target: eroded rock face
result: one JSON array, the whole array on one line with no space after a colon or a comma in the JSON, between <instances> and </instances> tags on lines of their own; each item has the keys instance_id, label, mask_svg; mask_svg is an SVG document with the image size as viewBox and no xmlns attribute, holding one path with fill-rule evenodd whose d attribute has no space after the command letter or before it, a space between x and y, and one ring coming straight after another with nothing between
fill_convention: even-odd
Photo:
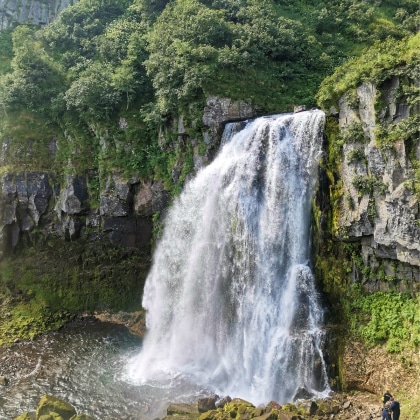
<instances>
[{"instance_id":1,"label":"eroded rock face","mask_svg":"<svg viewBox=\"0 0 420 420\"><path fill-rule=\"evenodd\" d=\"M141 196L142 205L135 206L136 198L142 190L139 179L126 180L117 173L110 175L99 195L100 199L99 208L92 206L94 199L93 192L89 190L89 175L67 175L63 184L58 184L51 175L44 172L27 172L29 173L7 174L0 180L1 191L0 202L0 243L2 251L12 252L26 237L30 237L35 230L44 237L51 235L60 237L64 240L76 240L82 236L86 239L93 240L108 238L113 245L129 248L149 248L152 234L152 226L151 215L168 204L167 194L159 183L149 184L150 195Z\"/></svg>"},{"instance_id":2,"label":"eroded rock face","mask_svg":"<svg viewBox=\"0 0 420 420\"><path fill-rule=\"evenodd\" d=\"M351 106L345 97L340 100L339 124L342 131L351 136L343 147L344 158L340 167L340 172L343 182L344 192L341 202L342 209L339 222L343 240L361 240L364 263L374 269L380 265L384 267L385 275L396 280L409 279L420 281L420 211L418 198L410 187L410 182L413 178L413 168L404 141L396 141L391 148L380 148L377 143L376 134L378 113L374 106L378 93L377 89L372 83L365 83L356 90L358 107ZM379 114L379 121L395 122L407 117L411 114L408 105L397 103L396 95L399 84L398 78L394 77L382 87L383 106ZM364 139L352 139L351 134L358 125L362 127ZM368 287L375 289L384 287L373 278Z\"/></svg>"},{"instance_id":3,"label":"eroded rock face","mask_svg":"<svg viewBox=\"0 0 420 420\"><path fill-rule=\"evenodd\" d=\"M0 0L0 29L4 29L12 26L17 23L27 23L37 25L44 25L54 20L60 11L72 4L76 3L78 0L51 0L47 1L33 0Z\"/></svg>"},{"instance_id":4,"label":"eroded rock face","mask_svg":"<svg viewBox=\"0 0 420 420\"><path fill-rule=\"evenodd\" d=\"M117 172L109 173L105 179L100 179L96 170L92 169L83 174L74 173L67 174L64 180L56 180L54 174L45 172L23 172L4 175L0 180L1 193L0 200L0 249L12 251L26 240L29 245L32 241L31 234L35 231L44 238L53 235L67 241L73 241L82 238L95 241L107 237L115 246L149 248L152 234L152 217L158 212L164 212L170 202L171 197L161 181L141 180L135 175L128 178ZM209 163L216 152L226 122L253 117L255 113L250 104L225 98L209 97L203 110L203 140L192 138L182 115L174 119L162 129L158 140L162 149L174 150L180 148L180 157L191 144L193 152L192 161L196 172ZM193 173L185 177L185 162L179 159L172 168L172 178L175 183L185 183L192 177ZM113 140L107 132L103 133L92 124L91 128L93 135L98 136L103 152L108 148ZM8 151L10 143L4 142L0 157L0 162L13 158ZM56 148L56 139L52 138L49 147L50 153L54 155ZM128 129L128 121L120 119L118 123L120 129ZM116 143L114 147L123 147Z\"/></svg>"},{"instance_id":5,"label":"eroded rock face","mask_svg":"<svg viewBox=\"0 0 420 420\"><path fill-rule=\"evenodd\" d=\"M1 183L2 202L0 218L2 228L0 234L0 242L3 246L1 248L3 251L5 245L14 248L19 241L21 233L26 232L30 232L39 224L42 217L48 209L49 201L52 196L53 192L49 182L49 177L47 173L42 172L38 173L29 173L7 174L2 178Z\"/></svg>"},{"instance_id":6,"label":"eroded rock face","mask_svg":"<svg viewBox=\"0 0 420 420\"><path fill-rule=\"evenodd\" d=\"M203 124L208 127L213 131L217 131L221 129L226 122L243 120L255 117L255 111L250 104L244 101L234 101L228 98L222 98L214 96L209 96L206 101L206 105L204 109L203 120Z\"/></svg>"}]
</instances>

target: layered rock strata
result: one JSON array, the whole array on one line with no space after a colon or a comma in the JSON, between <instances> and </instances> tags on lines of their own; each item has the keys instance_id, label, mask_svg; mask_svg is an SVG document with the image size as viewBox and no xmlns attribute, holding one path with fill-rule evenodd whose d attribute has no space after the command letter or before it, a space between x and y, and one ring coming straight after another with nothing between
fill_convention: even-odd
<instances>
[{"instance_id":1,"label":"layered rock strata","mask_svg":"<svg viewBox=\"0 0 420 420\"><path fill-rule=\"evenodd\" d=\"M411 188L414 177L413 162L420 160L420 142L409 145L403 140L397 140L391 145L381 146L378 141L378 129L380 124L396 123L413 115L416 111L403 102L398 102L398 87L400 82L398 77L394 77L379 89L371 83L367 82L358 87L356 91L358 105L350 104L346 97L341 98L339 105L339 126L347 140L343 146L343 159L340 165L340 175L343 182L343 195L340 203L339 236L343 241L361 241L363 262L370 270L370 276L365 286L371 290L387 289L387 280L394 284L398 283L400 288L411 287L420 281L420 210L418 193ZM381 106L377 105L381 97Z\"/></svg>"}]
</instances>

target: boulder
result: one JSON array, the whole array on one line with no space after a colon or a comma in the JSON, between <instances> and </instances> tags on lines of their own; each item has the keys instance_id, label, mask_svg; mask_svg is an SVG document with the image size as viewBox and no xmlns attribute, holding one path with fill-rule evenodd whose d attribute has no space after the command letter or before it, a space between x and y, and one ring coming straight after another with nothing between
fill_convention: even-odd
<instances>
[{"instance_id":1,"label":"boulder","mask_svg":"<svg viewBox=\"0 0 420 420\"><path fill-rule=\"evenodd\" d=\"M29 414L28 412L25 412L23 413L14 419L15 420L34 420L35 418L34 416Z\"/></svg>"},{"instance_id":2,"label":"boulder","mask_svg":"<svg viewBox=\"0 0 420 420\"><path fill-rule=\"evenodd\" d=\"M35 419L37 420L64 420L62 416L55 412L50 412L49 414L45 414L40 416Z\"/></svg>"},{"instance_id":3,"label":"boulder","mask_svg":"<svg viewBox=\"0 0 420 420\"><path fill-rule=\"evenodd\" d=\"M281 409L281 405L275 401L271 401L267 404L267 408L272 409L276 409L280 410Z\"/></svg>"},{"instance_id":4,"label":"boulder","mask_svg":"<svg viewBox=\"0 0 420 420\"><path fill-rule=\"evenodd\" d=\"M76 411L73 406L66 402L60 399L50 395L44 395L41 399L37 407L36 414L37 419L41 420L41 416L51 416L44 419L50 418L53 419L57 419L57 415L61 417L64 420L70 420L73 416L77 415Z\"/></svg>"},{"instance_id":5,"label":"boulder","mask_svg":"<svg viewBox=\"0 0 420 420\"><path fill-rule=\"evenodd\" d=\"M293 401L295 401L299 399L309 399L313 396L312 395L305 387L298 387L293 398Z\"/></svg>"},{"instance_id":6,"label":"boulder","mask_svg":"<svg viewBox=\"0 0 420 420\"><path fill-rule=\"evenodd\" d=\"M253 418L256 420L276 420L278 419L278 415L276 413L272 412L267 412L269 413L265 413L260 416L256 417Z\"/></svg>"},{"instance_id":7,"label":"boulder","mask_svg":"<svg viewBox=\"0 0 420 420\"><path fill-rule=\"evenodd\" d=\"M198 412L198 407L195 405L183 403L172 403L168 406L167 410L167 414L168 416L177 415L182 415L197 414Z\"/></svg>"},{"instance_id":8,"label":"boulder","mask_svg":"<svg viewBox=\"0 0 420 420\"><path fill-rule=\"evenodd\" d=\"M231 397L230 396L226 396L216 402L216 407L218 408L222 408L228 403L232 401Z\"/></svg>"},{"instance_id":9,"label":"boulder","mask_svg":"<svg viewBox=\"0 0 420 420\"><path fill-rule=\"evenodd\" d=\"M207 411L216 409L216 404L215 404L218 397L219 396L215 395L210 397L200 398L197 402L198 410L201 414Z\"/></svg>"}]
</instances>

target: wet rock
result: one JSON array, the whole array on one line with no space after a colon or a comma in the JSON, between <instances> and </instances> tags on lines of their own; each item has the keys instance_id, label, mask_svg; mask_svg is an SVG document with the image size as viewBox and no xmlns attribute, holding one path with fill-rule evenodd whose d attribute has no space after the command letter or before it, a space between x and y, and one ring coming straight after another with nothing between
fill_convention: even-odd
<instances>
[{"instance_id":1,"label":"wet rock","mask_svg":"<svg viewBox=\"0 0 420 420\"><path fill-rule=\"evenodd\" d=\"M27 412L23 413L14 419L15 420L35 420L35 417L31 415Z\"/></svg>"},{"instance_id":2,"label":"wet rock","mask_svg":"<svg viewBox=\"0 0 420 420\"><path fill-rule=\"evenodd\" d=\"M152 235L152 220L140 217L136 217L112 217L103 219L103 230L106 236L113 244L130 248L148 249Z\"/></svg>"},{"instance_id":3,"label":"wet rock","mask_svg":"<svg viewBox=\"0 0 420 420\"><path fill-rule=\"evenodd\" d=\"M295 401L301 399L309 399L313 396L312 395L305 387L299 387L296 391L294 397L293 396L293 401Z\"/></svg>"},{"instance_id":4,"label":"wet rock","mask_svg":"<svg viewBox=\"0 0 420 420\"><path fill-rule=\"evenodd\" d=\"M267 408L271 409L275 409L279 410L281 409L281 405L275 401L271 401L267 404Z\"/></svg>"},{"instance_id":5,"label":"wet rock","mask_svg":"<svg viewBox=\"0 0 420 420\"><path fill-rule=\"evenodd\" d=\"M145 334L146 330L145 311L137 311L135 312L121 312L115 313L103 312L95 314L95 318L103 322L109 322L117 324L123 325L129 329L133 333L137 335L143 337Z\"/></svg>"},{"instance_id":6,"label":"wet rock","mask_svg":"<svg viewBox=\"0 0 420 420\"><path fill-rule=\"evenodd\" d=\"M232 400L230 396L226 396L216 402L216 408L222 408L228 403L232 401Z\"/></svg>"},{"instance_id":7,"label":"wet rock","mask_svg":"<svg viewBox=\"0 0 420 420\"><path fill-rule=\"evenodd\" d=\"M0 386L7 386L9 382L9 379L8 378L4 376L0 376Z\"/></svg>"},{"instance_id":8,"label":"wet rock","mask_svg":"<svg viewBox=\"0 0 420 420\"><path fill-rule=\"evenodd\" d=\"M207 411L216 409L216 405L215 403L218 398L217 394L213 396L204 398L200 398L197 403L198 409L199 412L202 413Z\"/></svg>"},{"instance_id":9,"label":"wet rock","mask_svg":"<svg viewBox=\"0 0 420 420\"><path fill-rule=\"evenodd\" d=\"M77 415L76 411L73 406L66 402L60 399L50 395L44 395L41 399L37 407L36 414L36 418L38 419L42 416L51 416L53 412L61 416L65 420L70 420L73 416ZM52 417L53 419L58 417Z\"/></svg>"},{"instance_id":10,"label":"wet rock","mask_svg":"<svg viewBox=\"0 0 420 420\"><path fill-rule=\"evenodd\" d=\"M167 410L167 414L168 416L177 415L182 415L197 414L198 412L198 407L195 405L183 403L172 403L168 406Z\"/></svg>"}]
</instances>

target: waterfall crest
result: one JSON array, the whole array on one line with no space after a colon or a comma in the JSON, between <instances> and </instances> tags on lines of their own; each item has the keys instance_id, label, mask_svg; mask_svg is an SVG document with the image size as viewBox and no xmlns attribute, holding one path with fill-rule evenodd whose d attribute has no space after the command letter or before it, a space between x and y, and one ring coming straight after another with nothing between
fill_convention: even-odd
<instances>
[{"instance_id":1,"label":"waterfall crest","mask_svg":"<svg viewBox=\"0 0 420 420\"><path fill-rule=\"evenodd\" d=\"M142 350L129 364L130 378L147 381L183 375L223 395L239 397L258 403L291 401L297 389L303 387L315 394L329 390L321 347L323 314L310 266L310 208L317 177L318 161L321 154L322 133L325 117L321 110L259 118L246 124L240 131L231 126L226 128L221 150L214 161L189 182L168 213L163 234L155 252L153 264L145 286L143 305L147 312L147 333Z\"/></svg>"}]
</instances>

